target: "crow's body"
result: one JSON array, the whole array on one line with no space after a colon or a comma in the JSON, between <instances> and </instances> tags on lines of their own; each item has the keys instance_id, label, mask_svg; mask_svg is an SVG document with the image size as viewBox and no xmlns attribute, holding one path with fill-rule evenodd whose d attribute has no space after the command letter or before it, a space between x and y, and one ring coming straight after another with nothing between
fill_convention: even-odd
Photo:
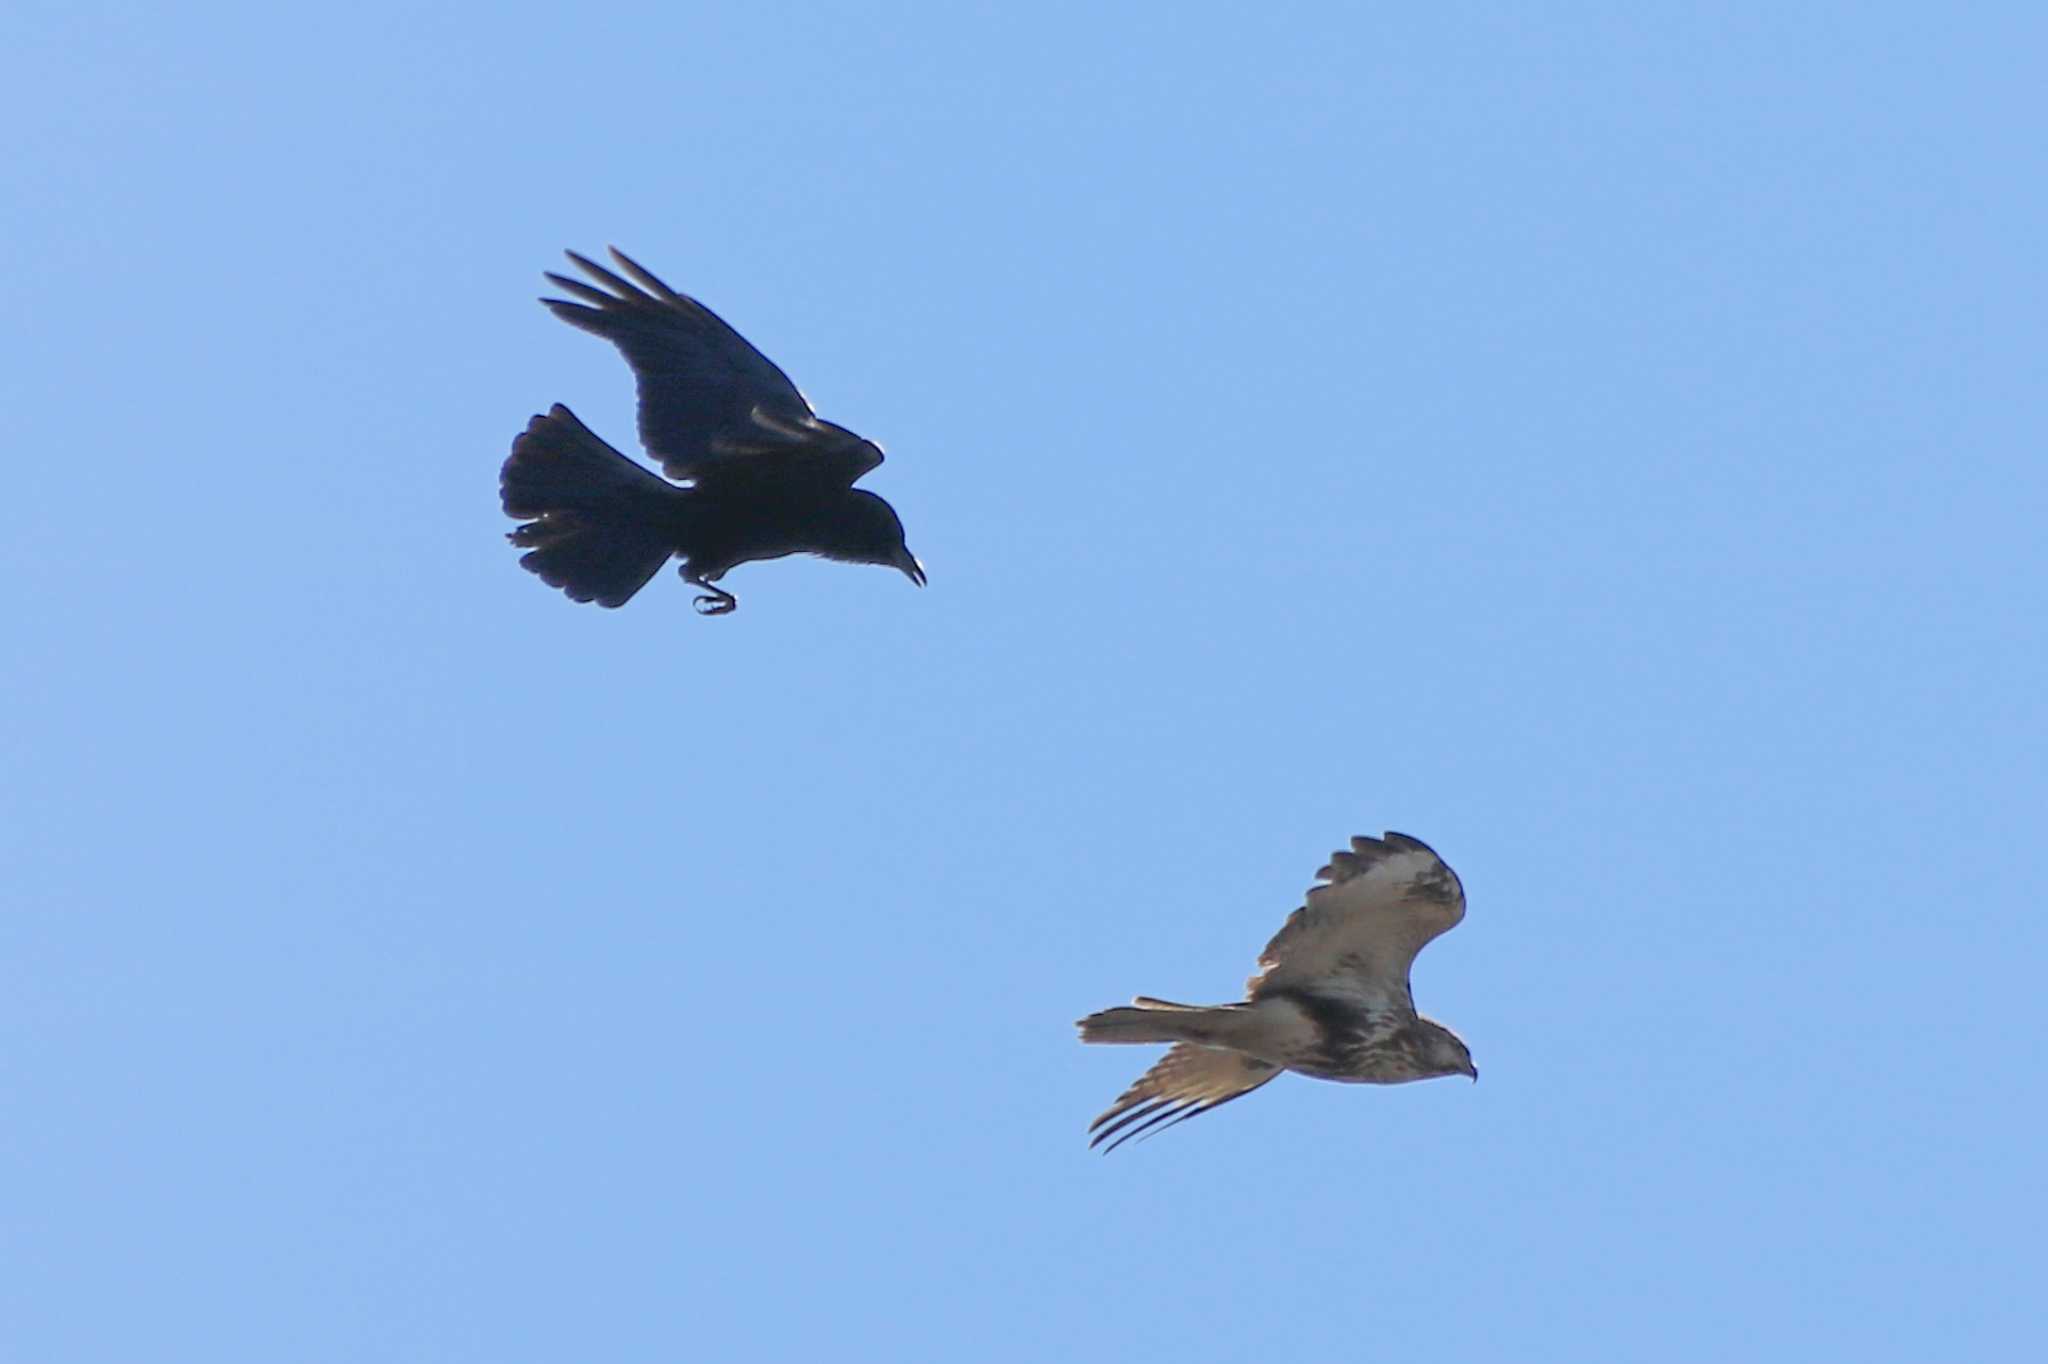
<instances>
[{"instance_id":1,"label":"crow's body","mask_svg":"<svg viewBox=\"0 0 2048 1364\"><path fill-rule=\"evenodd\" d=\"M569 257L604 289L552 274L548 278L584 302L542 300L558 317L617 344L638 378L641 439L676 484L657 476L603 442L561 404L534 420L516 441L500 475L505 513L526 522L508 538L528 551L521 564L574 599L615 608L635 594L670 557L681 557L683 578L705 589L695 602L706 615L730 612L737 600L714 584L738 564L805 552L844 561L894 566L922 586L924 573L905 545L901 523L886 500L851 485L883 460L879 447L817 416L784 374L723 321L614 250L614 258L633 283L572 252Z\"/></svg>"}]
</instances>

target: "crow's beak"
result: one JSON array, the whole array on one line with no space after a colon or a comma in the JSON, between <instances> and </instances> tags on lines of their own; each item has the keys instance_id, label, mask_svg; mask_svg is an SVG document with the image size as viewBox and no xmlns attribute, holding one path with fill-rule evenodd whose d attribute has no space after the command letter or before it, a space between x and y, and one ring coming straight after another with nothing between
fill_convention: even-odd
<instances>
[{"instance_id":1,"label":"crow's beak","mask_svg":"<svg viewBox=\"0 0 2048 1364\"><path fill-rule=\"evenodd\" d=\"M925 572L920 562L906 548L894 564L919 587L924 587L927 581Z\"/></svg>"}]
</instances>

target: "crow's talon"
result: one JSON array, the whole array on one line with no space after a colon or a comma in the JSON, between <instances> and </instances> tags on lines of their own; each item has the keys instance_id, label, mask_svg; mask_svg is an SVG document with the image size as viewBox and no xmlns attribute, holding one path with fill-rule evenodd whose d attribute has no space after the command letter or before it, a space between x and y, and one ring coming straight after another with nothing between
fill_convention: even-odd
<instances>
[{"instance_id":1,"label":"crow's talon","mask_svg":"<svg viewBox=\"0 0 2048 1364\"><path fill-rule=\"evenodd\" d=\"M713 588L709 593L696 596L693 600L693 606L699 615L712 616L732 613L736 608L737 602L734 596Z\"/></svg>"}]
</instances>

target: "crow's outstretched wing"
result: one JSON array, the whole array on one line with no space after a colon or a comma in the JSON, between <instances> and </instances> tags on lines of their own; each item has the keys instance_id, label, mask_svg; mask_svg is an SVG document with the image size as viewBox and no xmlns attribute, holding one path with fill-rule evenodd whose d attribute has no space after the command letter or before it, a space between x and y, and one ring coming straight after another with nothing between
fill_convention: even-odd
<instances>
[{"instance_id":1,"label":"crow's outstretched wing","mask_svg":"<svg viewBox=\"0 0 2048 1364\"><path fill-rule=\"evenodd\" d=\"M784 461L789 474L849 485L882 461L881 449L844 428L819 419L786 374L707 307L672 288L613 247L609 253L626 278L574 252L565 253L598 287L552 272L547 278L578 301L542 299L556 317L615 343L636 375L639 402L639 431L643 443L672 479L697 479L729 461L764 457Z\"/></svg>"}]
</instances>

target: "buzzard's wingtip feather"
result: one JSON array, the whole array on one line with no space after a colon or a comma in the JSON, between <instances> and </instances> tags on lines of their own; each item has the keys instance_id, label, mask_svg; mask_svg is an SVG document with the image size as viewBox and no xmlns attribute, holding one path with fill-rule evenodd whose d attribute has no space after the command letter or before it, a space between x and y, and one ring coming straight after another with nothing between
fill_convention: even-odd
<instances>
[{"instance_id":1,"label":"buzzard's wingtip feather","mask_svg":"<svg viewBox=\"0 0 2048 1364\"><path fill-rule=\"evenodd\" d=\"M1172 1098L1159 1098L1147 1103L1134 1103L1127 1106L1120 1103L1098 1117L1090 1126L1090 1132L1103 1128L1090 1145L1108 1139L1124 1128L1151 1113L1174 1102Z\"/></svg>"}]
</instances>

